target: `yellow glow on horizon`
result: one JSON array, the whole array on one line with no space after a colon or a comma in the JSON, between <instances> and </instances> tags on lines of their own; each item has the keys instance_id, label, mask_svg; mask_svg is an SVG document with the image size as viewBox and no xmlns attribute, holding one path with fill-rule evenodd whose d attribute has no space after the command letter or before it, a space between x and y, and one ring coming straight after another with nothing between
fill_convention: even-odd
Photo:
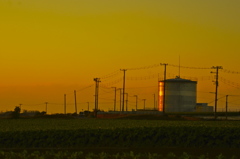
<instances>
[{"instance_id":1,"label":"yellow glow on horizon","mask_svg":"<svg viewBox=\"0 0 240 159\"><path fill-rule=\"evenodd\" d=\"M62 94L76 87L81 88L94 83L93 78L102 76L120 69L147 66L163 62L177 65L179 54L181 58L181 65L185 66L208 67L220 65L229 70L239 71L240 48L239 44L240 38L240 12L239 7L240 1L228 1L222 0L214 1L195 1L189 0L183 1L175 0L171 1L133 0L117 0L113 1L107 0L81 0L77 1L57 0L43 0L39 1L27 0L8 1L0 0L0 65L1 71L0 88L0 105L4 108L12 106L28 97L32 102L41 100L35 96L46 96L50 99L56 89L60 94L53 97L58 103L62 103ZM153 107L152 93L158 94L156 79L141 81L126 81L129 95L139 93L140 98L146 98L147 107ZM160 73L160 78L162 73L162 67L154 69L129 71L126 72L127 77L147 76ZM195 77L210 76L209 70L196 70L184 69L180 71L183 75ZM215 89L210 79L209 81L200 81L198 90L209 93L209 89ZM219 84L222 94L234 93L239 94L237 90L225 84ZM237 83L240 78L235 75L221 73L222 77ZM212 99L203 93L198 93L200 101L211 102ZM102 82L102 85L117 81L122 79L120 75ZM168 67L169 78L178 71L174 68ZM145 90L138 90L139 85L146 87L155 85L155 89L150 87ZM122 87L121 81L116 84L110 86ZM103 93L103 99L112 97ZM89 96L89 101L93 96L94 90ZM19 98L13 98L10 94L13 94ZM111 109L103 104L104 109Z\"/></svg>"}]
</instances>

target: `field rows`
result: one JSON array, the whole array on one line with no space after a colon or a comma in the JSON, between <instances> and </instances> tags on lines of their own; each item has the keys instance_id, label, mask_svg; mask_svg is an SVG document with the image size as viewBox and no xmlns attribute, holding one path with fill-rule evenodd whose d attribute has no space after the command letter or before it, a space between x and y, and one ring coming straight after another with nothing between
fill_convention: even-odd
<instances>
[{"instance_id":1,"label":"field rows","mask_svg":"<svg viewBox=\"0 0 240 159\"><path fill-rule=\"evenodd\" d=\"M183 127L214 128L240 128L240 121L173 121L151 120L110 120L88 119L35 119L0 119L0 132L23 131L47 130L66 130L89 129L106 129L129 128L135 128L156 127Z\"/></svg>"},{"instance_id":2,"label":"field rows","mask_svg":"<svg viewBox=\"0 0 240 159\"><path fill-rule=\"evenodd\" d=\"M0 120L0 148L75 148L98 147L132 147L136 148L153 147L195 147L236 148L240 148L240 122L234 121L235 122L217 121L168 121L146 120L83 120L45 119L37 119L29 120L23 119L25 120Z\"/></svg>"}]
</instances>

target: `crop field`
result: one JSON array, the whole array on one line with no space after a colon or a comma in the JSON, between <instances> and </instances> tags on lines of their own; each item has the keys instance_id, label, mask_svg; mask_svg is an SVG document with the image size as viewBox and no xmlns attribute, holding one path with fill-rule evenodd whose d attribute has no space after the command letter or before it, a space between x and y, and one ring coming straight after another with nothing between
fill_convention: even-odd
<instances>
[{"instance_id":1,"label":"crop field","mask_svg":"<svg viewBox=\"0 0 240 159\"><path fill-rule=\"evenodd\" d=\"M136 155L140 153L147 158L147 154L156 156L161 154L166 156L170 153L177 154L178 156L187 155L191 156L191 153L195 153L199 156L210 155L219 156L223 155L240 157L238 150L240 147L240 121L180 121L146 120L135 120L119 119L115 120L99 119L2 119L0 122L0 154L8 154L8 152L17 151L22 153L26 153L26 150L32 153L35 151L47 152L51 150L58 152L60 149L62 153L68 151L81 154L87 152L96 152L102 155L103 151L107 153L108 156L115 155L121 155L132 152Z\"/></svg>"},{"instance_id":2,"label":"crop field","mask_svg":"<svg viewBox=\"0 0 240 159\"><path fill-rule=\"evenodd\" d=\"M122 128L126 129L131 128L146 128L177 127L181 127L204 128L214 128L218 129L220 128L225 129L229 128L230 129L235 129L240 128L240 121L179 121L145 120L124 120L118 119L120 120L92 119L0 119L0 132L24 131L51 130L68 130L91 129L117 129Z\"/></svg>"}]
</instances>

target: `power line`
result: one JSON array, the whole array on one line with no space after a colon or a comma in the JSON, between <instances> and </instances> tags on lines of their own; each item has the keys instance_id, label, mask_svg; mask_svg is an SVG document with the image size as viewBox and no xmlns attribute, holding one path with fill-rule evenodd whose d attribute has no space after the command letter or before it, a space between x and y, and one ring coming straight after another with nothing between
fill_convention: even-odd
<instances>
[{"instance_id":1,"label":"power line","mask_svg":"<svg viewBox=\"0 0 240 159\"><path fill-rule=\"evenodd\" d=\"M76 90L76 92L82 91L88 88L92 88L91 87L95 85L93 84L91 84L91 85L84 87L80 89Z\"/></svg>"},{"instance_id":2,"label":"power line","mask_svg":"<svg viewBox=\"0 0 240 159\"><path fill-rule=\"evenodd\" d=\"M211 67L196 67L182 66L170 64L167 65L174 67L179 67L177 68L181 67L180 68L193 69L211 69Z\"/></svg>"},{"instance_id":3,"label":"power line","mask_svg":"<svg viewBox=\"0 0 240 159\"><path fill-rule=\"evenodd\" d=\"M221 99L225 97L225 95L221 97L217 99L217 100ZM208 104L215 102L215 100L208 102Z\"/></svg>"},{"instance_id":4,"label":"power line","mask_svg":"<svg viewBox=\"0 0 240 159\"><path fill-rule=\"evenodd\" d=\"M120 72L121 71L117 70L113 72L108 74L101 77L100 76L101 80L109 79L107 78L112 78L120 74Z\"/></svg>"},{"instance_id":5,"label":"power line","mask_svg":"<svg viewBox=\"0 0 240 159\"><path fill-rule=\"evenodd\" d=\"M235 74L240 74L240 72L236 71L226 70L228 69L222 69L221 72Z\"/></svg>"},{"instance_id":6,"label":"power line","mask_svg":"<svg viewBox=\"0 0 240 159\"><path fill-rule=\"evenodd\" d=\"M159 64L155 64L153 65L146 66L142 67L130 68L126 69L128 70L137 70L148 69L152 68L159 67Z\"/></svg>"},{"instance_id":7,"label":"power line","mask_svg":"<svg viewBox=\"0 0 240 159\"><path fill-rule=\"evenodd\" d=\"M113 81L106 83L100 84L104 87L106 87L120 83L122 81L122 77L120 78L119 78Z\"/></svg>"},{"instance_id":8,"label":"power line","mask_svg":"<svg viewBox=\"0 0 240 159\"><path fill-rule=\"evenodd\" d=\"M123 79L122 77L118 77L121 73L122 70L117 70L100 78L102 79L103 77L103 81L104 81L100 88L104 88L102 89L100 89L106 93L104 94L109 93L109 94L112 92L107 92L106 89L110 89L109 86L115 84L119 83L124 80ZM146 80L150 79L157 78L159 73L157 73L150 75L146 76L134 77L125 77L126 80ZM217 79L220 80L223 83L236 88L239 89L240 89L240 84L229 80L222 77L221 77ZM139 70L156 68L162 66L159 64L153 64L155 65L151 65L142 67L130 68L124 70L132 70L130 71ZM193 77L189 77L183 76L187 79L191 79L195 78L198 80L211 80L214 78L211 76ZM233 71L221 68L221 69L217 70L220 72L235 74L240 74L240 72L236 71ZM210 69L212 68L206 67L192 67L180 66L181 68L192 69ZM87 89L92 87L95 84L92 84L90 85L76 90L76 92L83 91ZM179 67L179 65L168 64L168 66L177 67ZM134 87L132 88L126 88L129 89L139 89L144 87ZM174 74L167 73L169 74L166 74L170 77L171 76L175 77ZM42 104L29 105L31 106L43 105L46 103L42 103ZM65 102L64 104L54 103L52 104L55 105L65 105ZM216 67L220 67L222 66L217 66L214 68L213 66L212 69L216 69ZM74 93L68 93L64 95L69 95ZM218 83L216 79L216 85L218 85ZM28 107L27 103L23 105L27 105ZM114 79L117 78L118 78L119 79ZM111 80L113 81L108 81ZM157 86L152 86L155 87ZM127 92L130 93L132 92Z\"/></svg>"},{"instance_id":9,"label":"power line","mask_svg":"<svg viewBox=\"0 0 240 159\"><path fill-rule=\"evenodd\" d=\"M220 77L220 79L223 83L235 88L240 89L240 84L235 82L233 82L222 77Z\"/></svg>"}]
</instances>

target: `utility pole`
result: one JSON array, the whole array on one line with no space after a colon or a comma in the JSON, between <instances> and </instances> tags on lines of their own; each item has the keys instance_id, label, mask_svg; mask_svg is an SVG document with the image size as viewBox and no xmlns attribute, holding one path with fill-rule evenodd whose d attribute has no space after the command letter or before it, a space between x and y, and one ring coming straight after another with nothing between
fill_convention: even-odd
<instances>
[{"instance_id":1,"label":"utility pole","mask_svg":"<svg viewBox=\"0 0 240 159\"><path fill-rule=\"evenodd\" d=\"M117 88L116 87L112 87L110 88L114 88L115 93L114 96L114 113L116 110L116 94Z\"/></svg>"},{"instance_id":2,"label":"utility pole","mask_svg":"<svg viewBox=\"0 0 240 159\"><path fill-rule=\"evenodd\" d=\"M136 97L136 112L137 110L138 98L138 96L136 95L133 96Z\"/></svg>"},{"instance_id":3,"label":"utility pole","mask_svg":"<svg viewBox=\"0 0 240 159\"><path fill-rule=\"evenodd\" d=\"M161 63L159 64L164 66L164 79L163 92L164 90L163 95L163 100L162 105L163 109L162 107L163 114L165 114L165 99L166 85L166 66L169 64L165 63Z\"/></svg>"},{"instance_id":4,"label":"utility pole","mask_svg":"<svg viewBox=\"0 0 240 159\"><path fill-rule=\"evenodd\" d=\"M145 109L145 103L146 99L143 99L144 103L144 111Z\"/></svg>"},{"instance_id":5,"label":"utility pole","mask_svg":"<svg viewBox=\"0 0 240 159\"><path fill-rule=\"evenodd\" d=\"M128 93L124 93L126 94L126 111L128 111Z\"/></svg>"},{"instance_id":6,"label":"utility pole","mask_svg":"<svg viewBox=\"0 0 240 159\"><path fill-rule=\"evenodd\" d=\"M46 106L46 115L47 113L47 108L48 102L45 102Z\"/></svg>"},{"instance_id":7,"label":"utility pole","mask_svg":"<svg viewBox=\"0 0 240 159\"><path fill-rule=\"evenodd\" d=\"M210 73L215 73L216 74L216 78L215 85L216 83L215 94L215 106L214 117L216 120L217 116L217 102L218 98L217 100L218 94L218 87L219 83L218 85L218 79L219 69L223 69L223 67L221 66L213 66L212 69L216 69L216 72L212 72Z\"/></svg>"},{"instance_id":8,"label":"utility pole","mask_svg":"<svg viewBox=\"0 0 240 159\"><path fill-rule=\"evenodd\" d=\"M66 94L64 94L64 114L66 114Z\"/></svg>"},{"instance_id":9,"label":"utility pole","mask_svg":"<svg viewBox=\"0 0 240 159\"><path fill-rule=\"evenodd\" d=\"M120 110L118 111L121 111L122 102L121 104L122 98L122 88L117 89L120 90Z\"/></svg>"},{"instance_id":10,"label":"utility pole","mask_svg":"<svg viewBox=\"0 0 240 159\"><path fill-rule=\"evenodd\" d=\"M100 81L101 83L100 78L94 78L95 83L96 81L95 92L95 116L97 116L98 106L98 99L99 87L99 83Z\"/></svg>"},{"instance_id":11,"label":"utility pole","mask_svg":"<svg viewBox=\"0 0 240 159\"><path fill-rule=\"evenodd\" d=\"M76 90L74 90L74 94L75 104L75 113L78 114L77 111L77 103Z\"/></svg>"},{"instance_id":12,"label":"utility pole","mask_svg":"<svg viewBox=\"0 0 240 159\"><path fill-rule=\"evenodd\" d=\"M128 69L121 69L119 70L123 71L124 75L123 76L123 94L122 92L123 96L122 102L123 100L122 105L122 110L124 113L124 101L125 87L125 74L127 70Z\"/></svg>"},{"instance_id":13,"label":"utility pole","mask_svg":"<svg viewBox=\"0 0 240 159\"><path fill-rule=\"evenodd\" d=\"M226 121L227 120L227 116L228 108L228 96L230 95L226 95L226 115L225 113L226 117Z\"/></svg>"}]
</instances>

